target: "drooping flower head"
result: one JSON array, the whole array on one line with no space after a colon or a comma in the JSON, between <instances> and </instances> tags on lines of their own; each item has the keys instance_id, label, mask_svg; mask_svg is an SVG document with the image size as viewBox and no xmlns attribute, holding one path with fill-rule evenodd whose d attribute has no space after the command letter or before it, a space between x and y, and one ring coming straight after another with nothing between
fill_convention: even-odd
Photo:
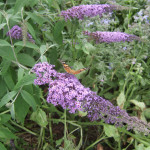
<instances>
[{"instance_id":1,"label":"drooping flower head","mask_svg":"<svg viewBox=\"0 0 150 150\"><path fill-rule=\"evenodd\" d=\"M17 25L13 26L10 30L10 31L7 32L7 36L10 36L14 39L18 39L22 40L23 38L22 31L21 27L20 27ZM27 32L27 38L30 42L35 43L35 42L30 34Z\"/></svg>"},{"instance_id":2,"label":"drooping flower head","mask_svg":"<svg viewBox=\"0 0 150 150\"><path fill-rule=\"evenodd\" d=\"M37 77L35 80L34 84L38 85L47 84L49 85L47 100L47 102L51 103L55 105L60 105L65 109L69 109L69 112L74 113L79 110L82 111L87 112L87 115L92 121L102 119L106 123L111 124L115 124L116 126L120 126L127 125L127 129L132 129L136 131L142 132L146 134L150 133L150 125L145 122L140 120L136 117L130 117L126 111L121 109L117 106L118 107L115 106L110 102L99 96L94 92L89 89L84 87L75 76L67 73L59 73L55 70L53 68L54 66L49 64L45 62L46 63L40 63L35 65L33 69L33 72L35 72Z\"/></svg>"},{"instance_id":3,"label":"drooping flower head","mask_svg":"<svg viewBox=\"0 0 150 150\"><path fill-rule=\"evenodd\" d=\"M88 17L93 17L99 15L101 17L103 13L109 12L113 12L111 11L119 9L119 7L114 5L104 4L100 4L96 5L97 4L93 5L85 5L75 6L65 11L61 11L61 16L63 16L67 22L68 18L70 20L74 18L76 18L82 20L83 20L85 16Z\"/></svg>"},{"instance_id":4,"label":"drooping flower head","mask_svg":"<svg viewBox=\"0 0 150 150\"><path fill-rule=\"evenodd\" d=\"M89 39L93 39L96 43L96 44L106 42L106 43L117 42L123 42L127 41L129 42L133 40L139 40L140 42L140 38L137 36L129 34L122 32L106 32L108 31L103 32L99 31L93 32L84 31L83 34L86 35L87 35L91 38Z\"/></svg>"}]
</instances>

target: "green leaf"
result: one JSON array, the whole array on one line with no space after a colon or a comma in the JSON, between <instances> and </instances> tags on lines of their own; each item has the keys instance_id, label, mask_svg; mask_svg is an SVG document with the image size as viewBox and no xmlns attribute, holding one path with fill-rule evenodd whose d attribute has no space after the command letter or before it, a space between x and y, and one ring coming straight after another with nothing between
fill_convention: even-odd
<instances>
[{"instance_id":1,"label":"green leaf","mask_svg":"<svg viewBox=\"0 0 150 150\"><path fill-rule=\"evenodd\" d=\"M47 1L52 4L51 7L56 8L59 14L60 14L60 8L58 2L55 0L49 0ZM53 2L51 3L50 1L51 1Z\"/></svg>"},{"instance_id":2,"label":"green leaf","mask_svg":"<svg viewBox=\"0 0 150 150\"><path fill-rule=\"evenodd\" d=\"M38 122L36 123L42 127L46 127L48 123L46 113L41 109L39 109L35 112L33 112L30 118L32 120L36 122Z\"/></svg>"},{"instance_id":3,"label":"green leaf","mask_svg":"<svg viewBox=\"0 0 150 150\"><path fill-rule=\"evenodd\" d=\"M27 1L17 0L16 1L14 9L14 13L12 14L15 14L20 11L23 6L24 8L24 6L26 2Z\"/></svg>"},{"instance_id":4,"label":"green leaf","mask_svg":"<svg viewBox=\"0 0 150 150\"><path fill-rule=\"evenodd\" d=\"M27 23L28 29L31 34L32 35L34 39L36 39L35 32L34 28L32 26L28 21Z\"/></svg>"},{"instance_id":5,"label":"green leaf","mask_svg":"<svg viewBox=\"0 0 150 150\"><path fill-rule=\"evenodd\" d=\"M1 25L0 23L0 31L6 24L7 23L2 23Z\"/></svg>"},{"instance_id":6,"label":"green leaf","mask_svg":"<svg viewBox=\"0 0 150 150\"><path fill-rule=\"evenodd\" d=\"M16 118L23 124L24 124L24 120L29 110L29 105L24 99L23 100L21 96L18 96L18 97L15 102L15 104L14 102L15 108Z\"/></svg>"},{"instance_id":7,"label":"green leaf","mask_svg":"<svg viewBox=\"0 0 150 150\"><path fill-rule=\"evenodd\" d=\"M146 150L150 150L150 146L149 146L144 149Z\"/></svg>"},{"instance_id":8,"label":"green leaf","mask_svg":"<svg viewBox=\"0 0 150 150\"><path fill-rule=\"evenodd\" d=\"M24 69L20 68L18 70L18 81L20 81L23 77L24 73Z\"/></svg>"},{"instance_id":9,"label":"green leaf","mask_svg":"<svg viewBox=\"0 0 150 150\"><path fill-rule=\"evenodd\" d=\"M8 89L4 81L0 75L0 98L4 96L5 93L7 93L7 89Z\"/></svg>"},{"instance_id":10,"label":"green leaf","mask_svg":"<svg viewBox=\"0 0 150 150\"><path fill-rule=\"evenodd\" d=\"M42 56L45 52L46 50L46 45L41 45L40 48L40 52Z\"/></svg>"},{"instance_id":11,"label":"green leaf","mask_svg":"<svg viewBox=\"0 0 150 150\"><path fill-rule=\"evenodd\" d=\"M46 23L46 19L34 13L28 12L26 12L27 15L36 22L40 25L42 25L45 21Z\"/></svg>"},{"instance_id":12,"label":"green leaf","mask_svg":"<svg viewBox=\"0 0 150 150\"><path fill-rule=\"evenodd\" d=\"M117 98L117 102L118 106L121 106L119 107L123 108L124 104L126 101L125 95L123 90L122 92L121 90L121 92Z\"/></svg>"},{"instance_id":13,"label":"green leaf","mask_svg":"<svg viewBox=\"0 0 150 150\"><path fill-rule=\"evenodd\" d=\"M20 42L17 42L13 45L18 46L26 47L34 49L39 50L39 47L36 45L30 42L26 41L26 44L24 45L23 41L18 41Z\"/></svg>"},{"instance_id":14,"label":"green leaf","mask_svg":"<svg viewBox=\"0 0 150 150\"><path fill-rule=\"evenodd\" d=\"M7 42L7 41L0 39L0 45L1 47L6 46L10 46L11 47L10 43Z\"/></svg>"},{"instance_id":15,"label":"green leaf","mask_svg":"<svg viewBox=\"0 0 150 150\"><path fill-rule=\"evenodd\" d=\"M40 1L38 0L28 0L26 4L26 6L32 7Z\"/></svg>"},{"instance_id":16,"label":"green leaf","mask_svg":"<svg viewBox=\"0 0 150 150\"><path fill-rule=\"evenodd\" d=\"M25 75L21 80L17 82L16 87L15 85L14 89L17 89L25 85L28 85L33 83L34 81L35 78L36 80L36 75L35 74L31 74L29 75Z\"/></svg>"},{"instance_id":17,"label":"green leaf","mask_svg":"<svg viewBox=\"0 0 150 150\"><path fill-rule=\"evenodd\" d=\"M0 47L0 56L8 60L10 60L13 61L11 60L15 61L14 55L11 47ZM9 55L8 56L8 54L9 54Z\"/></svg>"},{"instance_id":18,"label":"green leaf","mask_svg":"<svg viewBox=\"0 0 150 150\"><path fill-rule=\"evenodd\" d=\"M41 61L42 62L47 62L47 57L43 55L40 57Z\"/></svg>"},{"instance_id":19,"label":"green leaf","mask_svg":"<svg viewBox=\"0 0 150 150\"><path fill-rule=\"evenodd\" d=\"M0 104L0 108L6 104L11 100L12 100L14 96L15 96L17 92L15 91L13 91L8 93L1 99Z\"/></svg>"},{"instance_id":20,"label":"green leaf","mask_svg":"<svg viewBox=\"0 0 150 150\"><path fill-rule=\"evenodd\" d=\"M5 146L0 142L0 150L7 150Z\"/></svg>"},{"instance_id":21,"label":"green leaf","mask_svg":"<svg viewBox=\"0 0 150 150\"><path fill-rule=\"evenodd\" d=\"M85 44L82 49L84 52L84 53L89 55L89 54L95 50L97 49L93 46L93 45L89 43L85 43Z\"/></svg>"},{"instance_id":22,"label":"green leaf","mask_svg":"<svg viewBox=\"0 0 150 150\"><path fill-rule=\"evenodd\" d=\"M56 23L54 29L53 33L54 39L57 43L61 45L62 43L63 45L63 40L62 31L64 27L64 21L60 21Z\"/></svg>"},{"instance_id":23,"label":"green leaf","mask_svg":"<svg viewBox=\"0 0 150 150\"><path fill-rule=\"evenodd\" d=\"M150 119L150 108L148 108L144 110L144 114L147 119Z\"/></svg>"},{"instance_id":24,"label":"green leaf","mask_svg":"<svg viewBox=\"0 0 150 150\"><path fill-rule=\"evenodd\" d=\"M14 121L15 119L15 112L14 107L14 103L13 103L10 108L11 117Z\"/></svg>"},{"instance_id":25,"label":"green leaf","mask_svg":"<svg viewBox=\"0 0 150 150\"><path fill-rule=\"evenodd\" d=\"M7 73L7 75L6 73L3 77L6 84L11 91L14 87L15 85L15 84L13 80L12 75L13 75L9 69Z\"/></svg>"},{"instance_id":26,"label":"green leaf","mask_svg":"<svg viewBox=\"0 0 150 150\"><path fill-rule=\"evenodd\" d=\"M49 52L50 62L51 64L55 64L55 63L57 60L57 50L55 49L51 49Z\"/></svg>"},{"instance_id":27,"label":"green leaf","mask_svg":"<svg viewBox=\"0 0 150 150\"><path fill-rule=\"evenodd\" d=\"M4 124L8 122L11 118L10 114L1 114L0 116L0 120L1 124Z\"/></svg>"},{"instance_id":28,"label":"green leaf","mask_svg":"<svg viewBox=\"0 0 150 150\"><path fill-rule=\"evenodd\" d=\"M11 63L12 62L6 59L3 59L2 64L1 62L2 70L1 72L2 74L3 77L7 72L8 74L8 70L10 66Z\"/></svg>"},{"instance_id":29,"label":"green leaf","mask_svg":"<svg viewBox=\"0 0 150 150\"><path fill-rule=\"evenodd\" d=\"M8 139L8 140L17 138L8 128L1 126L0 127L0 139Z\"/></svg>"},{"instance_id":30,"label":"green leaf","mask_svg":"<svg viewBox=\"0 0 150 150\"><path fill-rule=\"evenodd\" d=\"M136 100L130 100L130 102L134 104L134 105L138 107L143 111L146 107L145 103L144 102L140 102Z\"/></svg>"},{"instance_id":31,"label":"green leaf","mask_svg":"<svg viewBox=\"0 0 150 150\"><path fill-rule=\"evenodd\" d=\"M109 125L105 124L104 127L105 134L109 137L112 137L116 140L114 141L119 141L120 136L116 127L112 125Z\"/></svg>"},{"instance_id":32,"label":"green leaf","mask_svg":"<svg viewBox=\"0 0 150 150\"><path fill-rule=\"evenodd\" d=\"M18 54L18 56L17 57L19 62L24 65L27 66L31 67L35 65L36 62L35 62L34 58L27 54L23 53L22 54Z\"/></svg>"},{"instance_id":33,"label":"green leaf","mask_svg":"<svg viewBox=\"0 0 150 150\"><path fill-rule=\"evenodd\" d=\"M32 107L35 112L36 109L36 104L35 100L31 94L23 90L21 91L21 95L26 102Z\"/></svg>"}]
</instances>

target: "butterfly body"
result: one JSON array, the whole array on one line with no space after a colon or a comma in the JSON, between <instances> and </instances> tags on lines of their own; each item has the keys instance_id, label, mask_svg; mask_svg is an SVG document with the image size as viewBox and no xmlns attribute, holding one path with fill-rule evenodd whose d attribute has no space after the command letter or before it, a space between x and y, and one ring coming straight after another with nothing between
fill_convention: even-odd
<instances>
[{"instance_id":1,"label":"butterfly body","mask_svg":"<svg viewBox=\"0 0 150 150\"><path fill-rule=\"evenodd\" d=\"M83 71L87 69L88 68L83 68L78 70L74 70L69 67L65 62L61 61L59 62L61 62L63 66L65 71L70 74L74 74L72 75L78 74Z\"/></svg>"}]
</instances>

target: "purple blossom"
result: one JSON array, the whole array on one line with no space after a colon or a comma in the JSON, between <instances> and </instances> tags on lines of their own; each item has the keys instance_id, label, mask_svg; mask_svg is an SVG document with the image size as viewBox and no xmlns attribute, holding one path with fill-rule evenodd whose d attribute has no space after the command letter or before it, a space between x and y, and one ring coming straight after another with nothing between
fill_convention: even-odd
<instances>
[{"instance_id":1,"label":"purple blossom","mask_svg":"<svg viewBox=\"0 0 150 150\"><path fill-rule=\"evenodd\" d=\"M113 12L111 11L118 9L118 6L106 4L98 4L100 5L94 4L96 5L85 5L75 6L65 11L61 11L61 16L63 16L67 22L68 18L70 21L72 18L76 18L82 20L83 20L85 16L88 17L93 17L99 15L101 17L103 13L109 12Z\"/></svg>"},{"instance_id":2,"label":"purple blossom","mask_svg":"<svg viewBox=\"0 0 150 150\"><path fill-rule=\"evenodd\" d=\"M123 48L124 51L128 49L127 48L126 46L124 47Z\"/></svg>"},{"instance_id":3,"label":"purple blossom","mask_svg":"<svg viewBox=\"0 0 150 150\"><path fill-rule=\"evenodd\" d=\"M121 126L127 125L128 130L132 129L136 131L142 132L146 134L150 134L150 125L145 122L140 120L136 117L130 117L126 111L121 109L117 106L118 107L115 106L110 102L99 96L94 92L89 89L84 87L75 76L67 73L59 73L57 72L53 69L54 65L51 65L46 62L44 63L40 63L36 64L33 68L33 72L35 72L36 73L37 79L35 79L34 84L38 85L47 84L49 85L47 100L47 102L54 104L55 106L60 105L65 109L69 109L69 113L74 113L79 110L82 111L87 112L88 117L91 121L98 120L102 119L105 123L112 124L116 124L114 125L123 127Z\"/></svg>"},{"instance_id":4,"label":"purple blossom","mask_svg":"<svg viewBox=\"0 0 150 150\"><path fill-rule=\"evenodd\" d=\"M129 41L127 42L134 40L139 40L141 39L137 36L121 32L105 32L107 31L103 32L99 31L93 32L84 31L83 34L90 36L90 39L94 39L96 43L96 44L105 42L108 43L115 42L119 42L124 41L122 42Z\"/></svg>"},{"instance_id":5,"label":"purple blossom","mask_svg":"<svg viewBox=\"0 0 150 150\"><path fill-rule=\"evenodd\" d=\"M23 37L22 35L22 31L21 27L20 27L17 25L13 26L10 30L10 31L7 32L7 36L11 36L13 39L21 39L22 41ZM30 42L35 43L35 42L30 34L27 32L27 37Z\"/></svg>"}]
</instances>

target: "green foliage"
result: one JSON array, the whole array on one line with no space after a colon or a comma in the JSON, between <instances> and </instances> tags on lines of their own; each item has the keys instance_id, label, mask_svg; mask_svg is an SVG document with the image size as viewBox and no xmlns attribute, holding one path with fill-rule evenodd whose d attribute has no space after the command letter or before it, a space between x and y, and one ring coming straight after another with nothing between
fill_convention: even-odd
<instances>
[{"instance_id":1,"label":"green foliage","mask_svg":"<svg viewBox=\"0 0 150 150\"><path fill-rule=\"evenodd\" d=\"M112 1L86 0L27 0L5 0L0 3L0 150L13 149L12 140L16 149L43 149L47 150L52 149L66 149L70 150L87 149L93 149L97 147L99 142L104 149L124 149L146 150L150 149L150 138L141 134L128 131L122 127L121 129L117 128L113 125L106 124L101 121L91 122L86 118L87 114L82 112L75 114L64 113L65 111L59 106L56 107L46 102L47 90L47 86L42 86L38 87L33 84L36 77L31 71L32 67L39 62L48 62L55 65L55 69L59 72L65 72L58 59L60 59L64 61L75 70L86 67L88 69L80 74L76 75L83 85L94 91L100 96L110 100L114 104L126 110L131 116L137 116L142 120L149 122L150 118L150 68L150 12L149 1L145 0L127 0L123 1L117 0L113 2L113 4L123 6L119 11L115 11L111 14L104 14L102 18L98 16L91 18L86 18L83 20L70 20L66 22L60 15L60 11L83 4L99 4L112 3ZM120 31L140 36L143 40L139 42L106 43L96 44L81 33L86 30L91 32L98 31ZM13 39L5 34L15 25L22 26L23 33L23 40ZM36 42L34 44L26 40L28 31ZM29 137L32 142L29 142Z\"/></svg>"}]
</instances>

